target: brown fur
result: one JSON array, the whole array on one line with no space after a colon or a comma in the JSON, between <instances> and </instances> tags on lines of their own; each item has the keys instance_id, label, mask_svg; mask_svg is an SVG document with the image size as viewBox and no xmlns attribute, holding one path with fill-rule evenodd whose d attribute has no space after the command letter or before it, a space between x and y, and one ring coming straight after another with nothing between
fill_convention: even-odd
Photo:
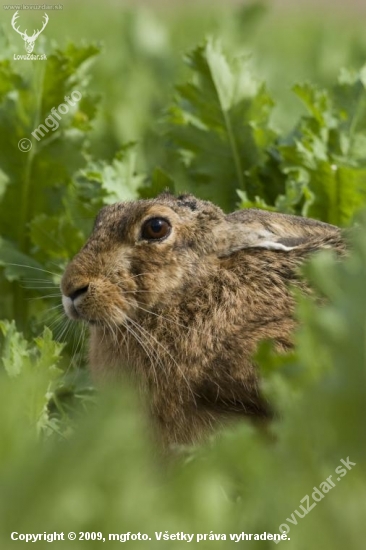
<instances>
[{"instance_id":1,"label":"brown fur","mask_svg":"<svg viewBox=\"0 0 366 550\"><path fill-rule=\"evenodd\" d=\"M117 378L125 372L132 374L142 391L147 393L152 416L165 443L189 443L204 437L213 427L238 415L262 418L269 414L269 408L259 394L257 370L251 358L260 340L272 338L280 350L289 349L295 323L293 316L294 301L289 286L294 285L307 292L306 287L298 276L298 267L308 254L323 248L344 249L339 228L313 220L252 209L239 211L226 216L218 207L189 195L177 197L164 193L155 199L113 204L104 208L98 216L90 239L67 267L61 283L65 308L70 317L90 322L90 366L96 378ZM169 237L159 242L142 241L140 234L142 223L151 217L163 217L171 223L172 231ZM73 303L69 297L79 290L83 289Z\"/></svg>"}]
</instances>

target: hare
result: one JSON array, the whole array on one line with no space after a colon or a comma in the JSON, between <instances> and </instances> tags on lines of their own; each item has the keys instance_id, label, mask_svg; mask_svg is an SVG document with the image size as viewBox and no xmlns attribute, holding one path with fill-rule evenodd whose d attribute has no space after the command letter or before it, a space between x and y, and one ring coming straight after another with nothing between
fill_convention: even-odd
<instances>
[{"instance_id":1,"label":"hare","mask_svg":"<svg viewBox=\"0 0 366 550\"><path fill-rule=\"evenodd\" d=\"M115 380L128 372L147 396L151 415L164 442L169 445L197 442L210 433L213 428L238 416L262 418L271 414L270 408L260 394L257 367L251 359L261 339L272 339L279 351L291 348L291 334L296 325L293 315L294 301L290 287L295 286L307 293L308 288L299 275L299 266L308 255L320 249L331 248L342 251L344 246L340 229L315 220L254 209L241 210L227 215L211 202L200 200L189 194L176 197L164 192L155 199L118 203L104 207L97 216L92 234L86 244L66 268L61 284L65 312L72 319L85 321L90 327L89 355L91 371L97 380L105 378Z\"/></svg>"}]
</instances>

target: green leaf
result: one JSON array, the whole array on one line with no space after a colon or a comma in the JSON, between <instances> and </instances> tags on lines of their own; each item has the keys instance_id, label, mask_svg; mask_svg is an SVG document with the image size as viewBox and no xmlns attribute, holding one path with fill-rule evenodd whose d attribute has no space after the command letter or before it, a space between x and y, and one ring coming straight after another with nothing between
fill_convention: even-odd
<instances>
[{"instance_id":1,"label":"green leaf","mask_svg":"<svg viewBox=\"0 0 366 550\"><path fill-rule=\"evenodd\" d=\"M241 201L238 207L242 209L247 208L257 208L270 211L275 211L275 208L267 204L264 200L257 196L255 197L253 201L250 201L246 193L240 190L237 191L239 197Z\"/></svg>"},{"instance_id":2,"label":"green leaf","mask_svg":"<svg viewBox=\"0 0 366 550\"><path fill-rule=\"evenodd\" d=\"M137 152L135 148L135 142L124 146L116 156L110 165L105 163L101 164L102 183L102 187L107 193L104 203L108 204L119 201L132 200L138 198L138 191L144 181L144 177L137 172Z\"/></svg>"},{"instance_id":3,"label":"green leaf","mask_svg":"<svg viewBox=\"0 0 366 550\"><path fill-rule=\"evenodd\" d=\"M294 131L276 147L281 157L280 169L286 177L286 191L278 196L275 203L279 209L318 218L329 223L345 226L350 224L354 215L366 204L366 180L365 176L366 158L365 122L366 110L366 93L361 72L353 75L343 72L339 84L330 92L318 89L308 84L295 86L294 91L306 105L309 115L302 118ZM357 131L358 127L364 131Z\"/></svg>"},{"instance_id":4,"label":"green leaf","mask_svg":"<svg viewBox=\"0 0 366 550\"><path fill-rule=\"evenodd\" d=\"M29 362L29 346L27 341L23 338L22 334L18 333L16 330L15 322L0 321L0 329L4 337L4 340L2 344L1 355L2 364L9 376L14 377L20 374L25 364Z\"/></svg>"},{"instance_id":5,"label":"green leaf","mask_svg":"<svg viewBox=\"0 0 366 550\"><path fill-rule=\"evenodd\" d=\"M250 199L263 194L263 186L247 189L244 173L255 166L262 164L266 158L266 149L274 140L275 134L268 126L269 117L273 104L264 87L254 79L249 69L248 61L238 60L229 63L218 44L210 40L204 45L199 47L186 57L186 61L193 72L192 82L177 87L178 95L175 104L169 110L169 134L180 155L186 175L184 187L199 195L219 203L227 210L235 206L237 189L248 192Z\"/></svg>"},{"instance_id":6,"label":"green leaf","mask_svg":"<svg viewBox=\"0 0 366 550\"><path fill-rule=\"evenodd\" d=\"M15 281L27 276L34 278L41 277L44 270L41 264L34 260L34 258L22 253L17 249L16 245L0 237L0 266L5 267L3 272L5 277L8 281Z\"/></svg>"},{"instance_id":7,"label":"green leaf","mask_svg":"<svg viewBox=\"0 0 366 550\"><path fill-rule=\"evenodd\" d=\"M79 228L66 217L54 216L48 216L44 213L34 217L30 224L30 236L32 244L35 245L37 254L42 253L42 255L59 260L63 260L67 261L72 255L76 254L85 242L85 236Z\"/></svg>"},{"instance_id":8,"label":"green leaf","mask_svg":"<svg viewBox=\"0 0 366 550\"><path fill-rule=\"evenodd\" d=\"M28 342L17 330L14 322L0 321L0 329L4 337L1 347L1 362L10 378L14 380L13 385L21 390L23 383L27 384L28 390L25 402L21 403L32 430L36 426L38 431L47 428L49 417L48 405L54 394L55 388L54 383L60 379L63 371L56 367L60 361L63 344L58 343L53 340L51 331L45 327L42 336L35 339L33 343Z\"/></svg>"},{"instance_id":9,"label":"green leaf","mask_svg":"<svg viewBox=\"0 0 366 550\"><path fill-rule=\"evenodd\" d=\"M350 224L355 214L365 206L366 202L366 169L343 166L331 165L325 163L319 165L317 172L312 174L310 185L314 193L314 199L308 211L309 215L316 218L323 219L335 225L346 226Z\"/></svg>"},{"instance_id":10,"label":"green leaf","mask_svg":"<svg viewBox=\"0 0 366 550\"><path fill-rule=\"evenodd\" d=\"M174 194L175 188L175 182L165 171L160 168L155 168L150 180L146 186L140 188L139 192L139 196L144 199L153 198L165 191L169 191Z\"/></svg>"}]
</instances>

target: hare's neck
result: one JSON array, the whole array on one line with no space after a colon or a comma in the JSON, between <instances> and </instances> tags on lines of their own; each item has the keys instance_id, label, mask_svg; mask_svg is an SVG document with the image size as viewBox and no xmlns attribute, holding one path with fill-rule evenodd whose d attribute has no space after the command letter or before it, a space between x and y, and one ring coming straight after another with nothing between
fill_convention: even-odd
<instances>
[{"instance_id":1,"label":"hare's neck","mask_svg":"<svg viewBox=\"0 0 366 550\"><path fill-rule=\"evenodd\" d=\"M152 388L159 385L159 379L176 362L162 334L167 330L158 331L154 325L159 325L160 314L155 314L150 320L131 319L125 326L117 327L113 330L105 327L92 326L90 330L89 353L89 362L92 375L96 382L107 380L114 381L126 374L132 375L140 386Z\"/></svg>"}]
</instances>

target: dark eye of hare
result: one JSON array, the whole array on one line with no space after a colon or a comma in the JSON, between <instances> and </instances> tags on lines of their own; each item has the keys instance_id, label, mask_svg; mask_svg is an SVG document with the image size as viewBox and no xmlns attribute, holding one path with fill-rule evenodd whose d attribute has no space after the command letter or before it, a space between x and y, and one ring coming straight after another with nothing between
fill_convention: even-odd
<instances>
[{"instance_id":1,"label":"dark eye of hare","mask_svg":"<svg viewBox=\"0 0 366 550\"><path fill-rule=\"evenodd\" d=\"M165 238L170 234L171 230L171 226L168 221L162 218L151 218L144 223L142 229L141 235L143 239L151 241L152 240L161 240Z\"/></svg>"}]
</instances>

